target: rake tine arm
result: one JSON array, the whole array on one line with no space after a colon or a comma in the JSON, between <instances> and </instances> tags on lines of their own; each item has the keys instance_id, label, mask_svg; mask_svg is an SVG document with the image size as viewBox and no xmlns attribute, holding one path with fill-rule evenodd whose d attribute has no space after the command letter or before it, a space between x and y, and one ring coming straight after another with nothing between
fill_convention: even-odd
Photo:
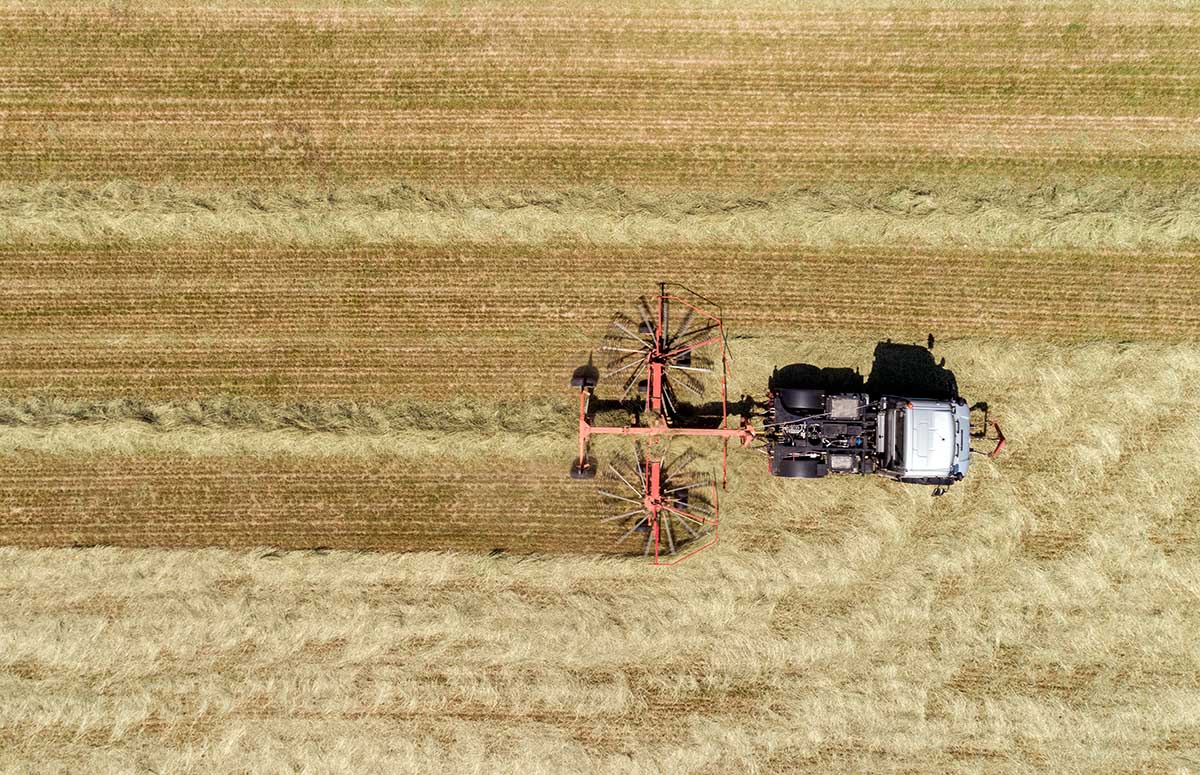
<instances>
[{"instance_id":1,"label":"rake tine arm","mask_svg":"<svg viewBox=\"0 0 1200 775\"><path fill-rule=\"evenodd\" d=\"M636 360L624 366L622 366L614 370L608 372L603 375L604 378L608 378L628 369L643 363L645 362L641 360Z\"/></svg>"},{"instance_id":2,"label":"rake tine arm","mask_svg":"<svg viewBox=\"0 0 1200 775\"><path fill-rule=\"evenodd\" d=\"M662 394L669 411L673 416L677 413L674 405L674 401L671 399L670 394L669 384L665 378L663 379L664 384Z\"/></svg>"},{"instance_id":3,"label":"rake tine arm","mask_svg":"<svg viewBox=\"0 0 1200 775\"><path fill-rule=\"evenodd\" d=\"M610 463L608 467L618 478L638 496L644 496L643 492L639 490L626 480L624 476Z\"/></svg>"},{"instance_id":4,"label":"rake tine arm","mask_svg":"<svg viewBox=\"0 0 1200 775\"><path fill-rule=\"evenodd\" d=\"M691 391L696 395L703 398L703 393L695 387L687 382L686 380L680 379L678 382L686 388Z\"/></svg>"},{"instance_id":5,"label":"rake tine arm","mask_svg":"<svg viewBox=\"0 0 1200 775\"><path fill-rule=\"evenodd\" d=\"M671 506L664 505L663 508L673 513L685 518L691 519L699 523L711 525L717 524L716 520L705 518Z\"/></svg>"},{"instance_id":6,"label":"rake tine arm","mask_svg":"<svg viewBox=\"0 0 1200 775\"><path fill-rule=\"evenodd\" d=\"M640 364L638 369L635 370L627 382L624 392L622 396L622 401L626 398L636 383L637 379L640 375L645 367L646 361L644 360L637 362Z\"/></svg>"},{"instance_id":7,"label":"rake tine arm","mask_svg":"<svg viewBox=\"0 0 1200 775\"><path fill-rule=\"evenodd\" d=\"M619 322L615 321L611 324L622 331L629 337L643 344L648 344L641 336L637 335L632 332L622 324Z\"/></svg>"},{"instance_id":8,"label":"rake tine arm","mask_svg":"<svg viewBox=\"0 0 1200 775\"><path fill-rule=\"evenodd\" d=\"M605 523L625 518L644 511L643 509L635 509L621 514L605 517L600 520L601 523Z\"/></svg>"},{"instance_id":9,"label":"rake tine arm","mask_svg":"<svg viewBox=\"0 0 1200 775\"><path fill-rule=\"evenodd\" d=\"M666 357L672 357L710 344L717 343L721 341L720 337L715 337L708 339L681 347L666 353Z\"/></svg>"},{"instance_id":10,"label":"rake tine arm","mask_svg":"<svg viewBox=\"0 0 1200 775\"><path fill-rule=\"evenodd\" d=\"M686 331L688 324L689 326L695 313L695 309L689 307L678 327L679 331ZM677 334L670 338L670 344L674 344L680 338L681 334Z\"/></svg>"},{"instance_id":11,"label":"rake tine arm","mask_svg":"<svg viewBox=\"0 0 1200 775\"><path fill-rule=\"evenodd\" d=\"M640 505L642 502L628 497L611 493L606 491L601 490L598 491L600 495Z\"/></svg>"},{"instance_id":12,"label":"rake tine arm","mask_svg":"<svg viewBox=\"0 0 1200 775\"><path fill-rule=\"evenodd\" d=\"M646 521L646 518L639 520L622 535L615 543L618 545L625 540L636 531L638 527Z\"/></svg>"},{"instance_id":13,"label":"rake tine arm","mask_svg":"<svg viewBox=\"0 0 1200 775\"><path fill-rule=\"evenodd\" d=\"M669 489L664 491L664 494L669 494L686 490L689 490L701 486L706 486L710 483L706 481L699 481Z\"/></svg>"},{"instance_id":14,"label":"rake tine arm","mask_svg":"<svg viewBox=\"0 0 1200 775\"><path fill-rule=\"evenodd\" d=\"M694 539L699 537L699 533L694 530L688 523L685 519L679 519L679 522L691 536Z\"/></svg>"},{"instance_id":15,"label":"rake tine arm","mask_svg":"<svg viewBox=\"0 0 1200 775\"><path fill-rule=\"evenodd\" d=\"M638 310L643 322L647 328L654 330L655 326L651 321L651 316L648 302L644 296L639 298L638 303Z\"/></svg>"}]
</instances>

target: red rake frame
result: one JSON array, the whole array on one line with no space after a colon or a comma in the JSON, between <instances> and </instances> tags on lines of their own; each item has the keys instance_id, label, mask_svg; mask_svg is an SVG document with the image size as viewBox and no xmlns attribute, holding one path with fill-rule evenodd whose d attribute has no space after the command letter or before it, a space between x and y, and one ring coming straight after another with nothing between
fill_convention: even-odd
<instances>
[{"instance_id":1,"label":"red rake frame","mask_svg":"<svg viewBox=\"0 0 1200 775\"><path fill-rule=\"evenodd\" d=\"M592 424L588 418L588 410L595 384L584 382L580 385L579 402L577 471L586 476L595 476L588 458L589 439L594 435L619 435L642 439L646 450L642 475L644 519L651 534L654 565L675 565L714 545L718 538L719 511L716 482L712 482L712 517L694 514L682 508L662 490L662 456L652 456L651 449L676 436L722 438L722 485L727 486L728 440L737 438L743 447L749 446L755 437L755 431L744 419L738 427L729 427L727 384L729 371L724 327L720 317L675 294L668 293L666 284L660 284L660 290L654 301L655 313L653 321L643 311L644 327L653 330L635 333L619 323L615 324L625 335L646 345L642 365L647 370L645 408L653 419L646 425L604 426ZM663 407L671 408L671 400L667 392L665 372L670 368L683 368L669 365L669 361L681 355L709 345L719 345L721 353L720 385L722 418L718 428L673 427ZM664 559L662 540L665 534L670 549L674 549L669 520L663 518L663 512L668 512L681 519L688 519L713 528L711 540L670 561ZM677 347L672 347L668 335L668 311L671 304L680 304L709 323L702 332L713 331L714 335ZM653 334L652 340L648 342L642 336ZM698 299L703 297L679 287ZM636 367L634 380L642 367Z\"/></svg>"}]
</instances>

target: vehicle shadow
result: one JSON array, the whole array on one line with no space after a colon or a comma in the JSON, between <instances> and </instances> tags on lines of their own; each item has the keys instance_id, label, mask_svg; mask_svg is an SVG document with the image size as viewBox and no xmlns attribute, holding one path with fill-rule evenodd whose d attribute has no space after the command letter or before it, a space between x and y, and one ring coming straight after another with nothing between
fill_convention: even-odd
<instances>
[{"instance_id":1,"label":"vehicle shadow","mask_svg":"<svg viewBox=\"0 0 1200 775\"><path fill-rule=\"evenodd\" d=\"M875 348L871 370L866 379L855 369L834 367L821 367L805 363L798 363L776 368L768 383L771 390L791 388L822 390L829 393L848 392L865 392L872 396L895 395L913 398L950 399L958 397L957 381L953 372L945 367L944 358L938 363L927 346L895 343L890 341L879 341Z\"/></svg>"},{"instance_id":2,"label":"vehicle shadow","mask_svg":"<svg viewBox=\"0 0 1200 775\"><path fill-rule=\"evenodd\" d=\"M866 383L866 391L872 395L897 395L912 398L922 398L946 400L958 397L957 381L953 372L945 367L945 359L935 363L931 350L919 345L901 344L886 341L877 343L871 371Z\"/></svg>"}]
</instances>

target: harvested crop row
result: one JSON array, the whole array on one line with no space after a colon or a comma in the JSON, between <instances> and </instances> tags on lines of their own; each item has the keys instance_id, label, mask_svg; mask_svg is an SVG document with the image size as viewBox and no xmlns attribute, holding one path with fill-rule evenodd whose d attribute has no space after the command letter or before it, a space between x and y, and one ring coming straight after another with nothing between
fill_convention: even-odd
<instances>
[{"instance_id":1,"label":"harvested crop row","mask_svg":"<svg viewBox=\"0 0 1200 775\"><path fill-rule=\"evenodd\" d=\"M1199 141L1193 127L1200 72L1189 43L1196 19L1185 12L1150 6L1139 13L1077 12L1069 8L948 9L935 13L863 8L851 23L828 10L772 3L758 8L616 7L600 12L568 3L482 15L468 10L378 9L123 11L78 7L57 14L14 8L3 10L5 142L0 147L0 165L10 178L236 180L401 178L468 185L608 181L729 188L794 182L798 175L905 177L935 164L1021 173L1035 167L1091 172L1126 170L1133 160L1149 175L1194 176Z\"/></svg>"},{"instance_id":2,"label":"harvested crop row","mask_svg":"<svg viewBox=\"0 0 1200 775\"><path fill-rule=\"evenodd\" d=\"M0 544L27 546L108 544L130 546L271 546L285 548L337 547L346 549L499 551L588 554L614 551L615 527L605 531L595 524L596 498L593 488L576 486L563 473L565 466L517 459L464 461L440 459L411 461L375 456L372 460L336 459L97 455L89 457L25 454L6 457L0 511L6 515L0 527Z\"/></svg>"},{"instance_id":3,"label":"harvested crop row","mask_svg":"<svg viewBox=\"0 0 1200 775\"><path fill-rule=\"evenodd\" d=\"M923 249L759 250L705 247L631 248L464 247L293 249L275 247L35 248L5 250L6 283L0 290L0 330L13 345L0 354L0 375L10 392L57 390L79 395L193 397L222 391L287 398L445 398L447 394L509 399L553 395L601 336L612 311L625 308L662 278L680 278L724 304L730 335L773 332L824 341L873 336L918 342L926 337L1008 336L1020 339L1152 338L1183 339L1200 335L1200 256L1190 251L1087 254Z\"/></svg>"}]
</instances>

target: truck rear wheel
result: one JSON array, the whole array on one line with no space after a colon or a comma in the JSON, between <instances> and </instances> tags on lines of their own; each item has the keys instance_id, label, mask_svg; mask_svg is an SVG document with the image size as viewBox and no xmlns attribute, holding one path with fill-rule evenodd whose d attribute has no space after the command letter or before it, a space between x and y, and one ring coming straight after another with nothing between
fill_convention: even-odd
<instances>
[{"instance_id":1,"label":"truck rear wheel","mask_svg":"<svg viewBox=\"0 0 1200 775\"><path fill-rule=\"evenodd\" d=\"M792 458L779 461L776 475L785 478L821 478L827 474L827 467L822 461L811 459L798 459Z\"/></svg>"},{"instance_id":2,"label":"truck rear wheel","mask_svg":"<svg viewBox=\"0 0 1200 775\"><path fill-rule=\"evenodd\" d=\"M811 411L824 409L825 403L825 393L819 390L803 389L780 389L777 394L784 407L791 411Z\"/></svg>"}]
</instances>

